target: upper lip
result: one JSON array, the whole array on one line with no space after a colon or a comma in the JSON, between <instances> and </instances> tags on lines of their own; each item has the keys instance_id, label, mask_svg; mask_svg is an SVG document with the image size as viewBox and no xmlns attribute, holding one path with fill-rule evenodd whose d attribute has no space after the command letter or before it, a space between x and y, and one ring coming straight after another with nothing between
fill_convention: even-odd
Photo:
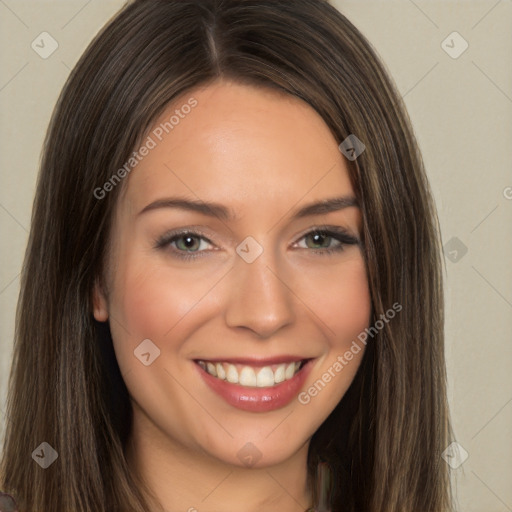
<instances>
[{"instance_id":1,"label":"upper lip","mask_svg":"<svg viewBox=\"0 0 512 512\"><path fill-rule=\"evenodd\" d=\"M219 363L223 362L227 363L244 365L251 366L268 366L278 364L295 362L307 360L307 357L283 355L284 356L278 356L267 358L241 358L237 357L215 358L205 358L207 359L197 358L196 361L201 361L215 363Z\"/></svg>"}]
</instances>

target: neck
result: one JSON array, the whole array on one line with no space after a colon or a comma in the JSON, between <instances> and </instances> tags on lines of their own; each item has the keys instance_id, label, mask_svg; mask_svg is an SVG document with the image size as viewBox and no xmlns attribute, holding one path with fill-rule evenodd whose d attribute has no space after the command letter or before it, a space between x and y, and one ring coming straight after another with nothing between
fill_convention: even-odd
<instances>
[{"instance_id":1,"label":"neck","mask_svg":"<svg viewBox=\"0 0 512 512\"><path fill-rule=\"evenodd\" d=\"M307 457L309 442L302 446L299 451L286 460L276 465L259 468L242 467L226 463L198 449L184 446L161 431L145 417L135 413L131 439L127 451L127 461L149 489L158 503L150 512L182 512L215 512L219 510L226 512L259 512L263 510L285 512L303 512L311 506L311 494L307 487Z\"/></svg>"}]
</instances>

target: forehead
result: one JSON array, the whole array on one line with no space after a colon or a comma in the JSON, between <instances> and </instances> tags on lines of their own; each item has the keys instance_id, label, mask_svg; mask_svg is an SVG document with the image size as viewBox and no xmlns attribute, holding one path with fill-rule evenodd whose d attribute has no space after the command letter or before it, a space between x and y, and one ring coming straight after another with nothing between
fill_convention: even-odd
<instances>
[{"instance_id":1,"label":"forehead","mask_svg":"<svg viewBox=\"0 0 512 512\"><path fill-rule=\"evenodd\" d=\"M166 194L179 194L198 199L219 201L233 206L236 211L246 206L282 202L285 197L293 203L306 196L312 198L353 193L345 161L342 157L335 139L327 126L314 109L298 98L271 90L228 82L219 82L184 94L170 105L155 122L149 134L152 148L141 160L130 174L126 196L133 208L140 210L148 202Z\"/></svg>"}]
</instances>

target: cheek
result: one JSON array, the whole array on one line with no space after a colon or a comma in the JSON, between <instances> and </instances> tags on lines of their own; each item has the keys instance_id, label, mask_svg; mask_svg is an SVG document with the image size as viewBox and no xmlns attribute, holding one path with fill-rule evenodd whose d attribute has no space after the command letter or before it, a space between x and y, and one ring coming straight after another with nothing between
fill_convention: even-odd
<instances>
[{"instance_id":1,"label":"cheek","mask_svg":"<svg viewBox=\"0 0 512 512\"><path fill-rule=\"evenodd\" d=\"M186 337L181 334L184 324L183 320L193 317L201 300L213 286L212 276L193 275L176 269L173 271L160 262L153 262L143 255L125 254L116 271L115 281L109 306L110 322L114 346L120 367L125 371L134 366L138 368L138 364L134 357L134 351L144 339L150 339L165 355L165 359L174 357L178 352Z\"/></svg>"},{"instance_id":2,"label":"cheek","mask_svg":"<svg viewBox=\"0 0 512 512\"><path fill-rule=\"evenodd\" d=\"M339 301L336 307L337 311L332 311L333 330L338 334L332 340L330 354L326 361L326 370L331 374L339 375L337 399L342 397L354 378L365 351L366 345L357 338L369 325L371 314L371 299L365 267L362 258L350 267L350 273L346 274L339 290Z\"/></svg>"},{"instance_id":3,"label":"cheek","mask_svg":"<svg viewBox=\"0 0 512 512\"><path fill-rule=\"evenodd\" d=\"M179 269L172 270L161 262L153 263L147 259L134 257L125 259L122 266L118 269L116 279L116 294L112 302L112 313L123 319L127 330L133 335L148 337L153 336L161 340L183 317L192 312L214 283L211 275L183 271Z\"/></svg>"},{"instance_id":4,"label":"cheek","mask_svg":"<svg viewBox=\"0 0 512 512\"><path fill-rule=\"evenodd\" d=\"M353 381L362 360L366 347L357 337L369 326L371 312L371 299L363 258L359 257L345 262L342 269L337 272L335 279L330 274L330 279L323 278L316 281L328 284L323 293L316 293L311 297L315 310L322 321L328 345L323 355L309 377L304 390L298 397L299 403L305 406L310 414L324 417L333 410L342 398Z\"/></svg>"},{"instance_id":5,"label":"cheek","mask_svg":"<svg viewBox=\"0 0 512 512\"><path fill-rule=\"evenodd\" d=\"M336 272L331 270L322 275L317 275L315 279L310 280L310 284L317 282L316 290L309 293L311 307L324 324L326 337L330 341L331 347L340 350L351 344L352 340L356 339L358 334L368 326L371 314L371 299L365 266L362 256L358 255L351 259L344 262Z\"/></svg>"}]
</instances>

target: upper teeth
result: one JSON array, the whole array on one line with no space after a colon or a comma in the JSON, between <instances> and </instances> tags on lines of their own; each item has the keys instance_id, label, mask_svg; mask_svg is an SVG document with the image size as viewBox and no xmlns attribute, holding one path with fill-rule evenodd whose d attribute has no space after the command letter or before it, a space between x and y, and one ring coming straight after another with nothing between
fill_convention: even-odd
<instances>
[{"instance_id":1,"label":"upper teeth","mask_svg":"<svg viewBox=\"0 0 512 512\"><path fill-rule=\"evenodd\" d=\"M287 380L291 379L298 371L301 365L301 361L274 365L274 369L270 366L265 366L260 368L256 368L249 366L236 365L229 363L221 362L215 363L203 361L198 361L198 364L211 375L222 380L248 387L270 387Z\"/></svg>"}]
</instances>

